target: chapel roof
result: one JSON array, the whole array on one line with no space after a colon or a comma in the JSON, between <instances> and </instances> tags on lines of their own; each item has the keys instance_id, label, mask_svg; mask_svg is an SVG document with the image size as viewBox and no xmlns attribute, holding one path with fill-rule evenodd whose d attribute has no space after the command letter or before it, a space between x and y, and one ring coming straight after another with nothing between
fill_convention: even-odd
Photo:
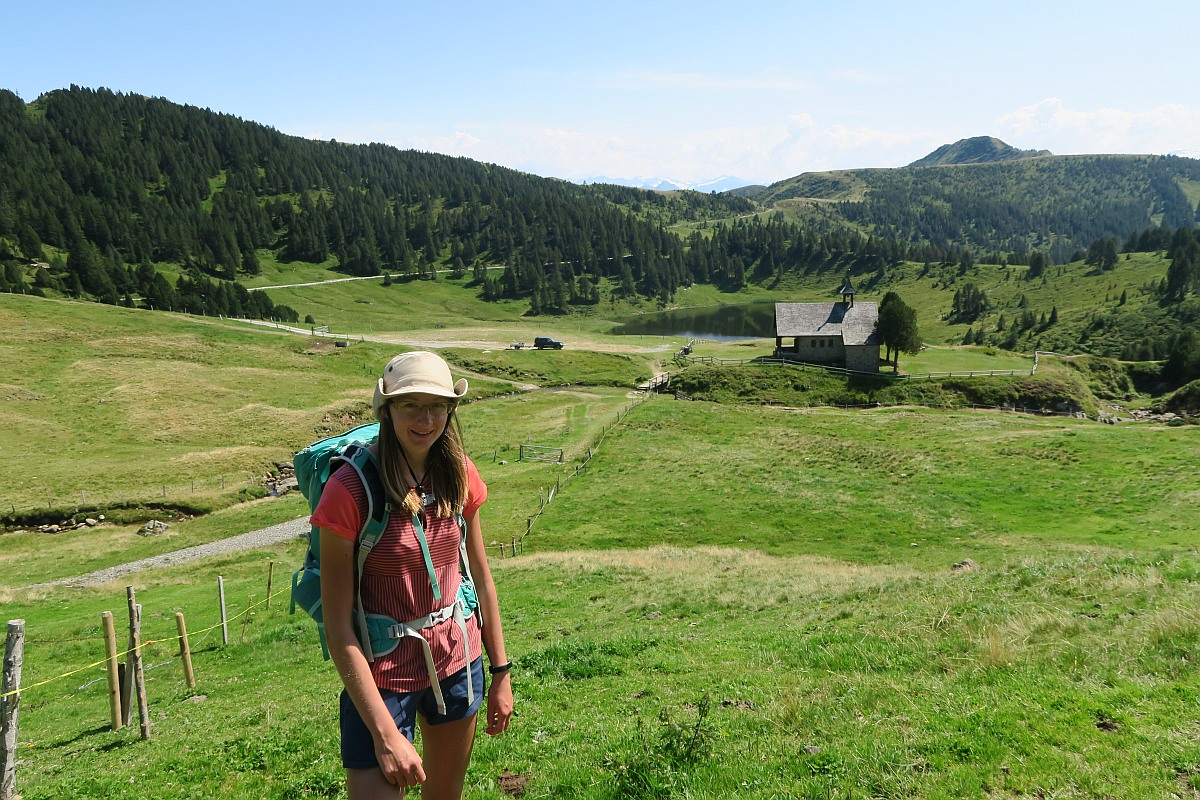
<instances>
[{"instance_id":1,"label":"chapel roof","mask_svg":"<svg viewBox=\"0 0 1200 800\"><path fill-rule=\"evenodd\" d=\"M844 345L879 344L876 332L878 317L878 304L873 302L835 303L776 303L775 308L775 336L781 337L826 336L841 336Z\"/></svg>"}]
</instances>

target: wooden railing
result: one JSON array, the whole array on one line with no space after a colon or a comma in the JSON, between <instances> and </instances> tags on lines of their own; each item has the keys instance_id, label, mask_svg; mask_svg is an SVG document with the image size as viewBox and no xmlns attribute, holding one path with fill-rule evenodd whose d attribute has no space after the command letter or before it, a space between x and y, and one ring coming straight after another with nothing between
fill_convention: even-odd
<instances>
[{"instance_id":1,"label":"wooden railing","mask_svg":"<svg viewBox=\"0 0 1200 800\"><path fill-rule=\"evenodd\" d=\"M637 386L637 390L646 392L655 391L659 391L669 385L670 379L670 372L664 372L655 376L644 383Z\"/></svg>"}]
</instances>

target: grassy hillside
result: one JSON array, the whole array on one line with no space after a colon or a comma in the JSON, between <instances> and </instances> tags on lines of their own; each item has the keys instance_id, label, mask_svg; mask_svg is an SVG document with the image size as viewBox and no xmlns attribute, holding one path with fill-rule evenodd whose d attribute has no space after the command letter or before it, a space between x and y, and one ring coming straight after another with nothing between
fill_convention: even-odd
<instances>
[{"instance_id":1,"label":"grassy hillside","mask_svg":"<svg viewBox=\"0 0 1200 800\"><path fill-rule=\"evenodd\" d=\"M624 317L663 310L664 306L647 298L613 296L609 283L604 283L605 301L595 306L576 306L567 314L528 315L528 300L486 302L480 299L482 289L468 279L455 279L442 275L437 281L415 280L384 286L381 279L268 290L273 301L295 307L302 317L310 314L318 325L330 325L335 332L397 334L424 337L432 341L465 340L479 346L506 346L517 340L530 344L536 335L551 335L564 341L570 346L577 342L592 349L602 341L593 334L606 334ZM678 289L672 307L691 307L787 298L796 290L828 293L820 278L790 282L786 288L754 285L732 293L710 285L695 285ZM622 336L607 342L625 342L630 348L660 346L663 337ZM299 277L281 271L278 281L285 284L302 282Z\"/></svg>"},{"instance_id":2,"label":"grassy hillside","mask_svg":"<svg viewBox=\"0 0 1200 800\"><path fill-rule=\"evenodd\" d=\"M1028 312L1040 319L1057 311L1058 325L1042 325L1021 334L1015 349L1029 351L1036 349L1091 352L1118 357L1124 343L1156 332L1167 323L1154 288L1165 276L1168 263L1159 253L1134 253L1122 258L1111 272L1101 272L1081 261L1049 268L1045 279L1025 280L1026 267L977 264L964 272L956 265L942 267L910 264L888 269L879 280L868 279L859 287L866 295L879 296L889 290L898 291L909 305L917 309L923 338L938 344L958 344L969 328L983 328L991 339L1002 339L1015 319ZM987 294L991 309L971 322L951 321L954 295L970 283ZM1005 329L999 328L1004 316Z\"/></svg>"},{"instance_id":3,"label":"grassy hillside","mask_svg":"<svg viewBox=\"0 0 1200 800\"><path fill-rule=\"evenodd\" d=\"M622 480L588 482L555 505L548 519L559 532L537 538L555 550L578 545L597 549L665 544L743 545L778 555L805 553L861 562L909 563L932 568L953 548L970 557L1004 558L1004 553L1034 554L1040 548L1104 547L1109 541L1119 548L1190 547L1193 540L1187 501L1195 487L1187 466L1197 444L1190 429L1098 425L1089 421L977 412L940 412L893 408L870 411L801 411L703 403L657 402L632 415L628 429L605 449L603 460ZM653 499L649 510L623 496L629 485L645 486ZM931 554L923 551L921 541L936 545ZM601 519L593 513L598 506L609 510Z\"/></svg>"},{"instance_id":4,"label":"grassy hillside","mask_svg":"<svg viewBox=\"0 0 1200 800\"><path fill-rule=\"evenodd\" d=\"M313 437L362 419L368 408L371 382L380 364L401 348L431 345L445 347L451 361L471 375L473 399L513 390L514 384L552 386L581 383L614 388L613 397L646 378L684 342L671 337L607 335L613 321L585 314L527 322L514 315L501 321L478 316L494 309L473 299L476 290L449 280L385 286L373 281L305 288L313 303L350 304L357 313L331 312L335 331L378 338L336 348L332 342L233 322L9 295L0 308L0 321L9 331L0 363L0 422L15 434L4 438L2 515L57 522L64 516L130 507L130 514L205 512L263 494L262 476ZM966 325L945 322L947 298L966 280L978 281L999 306L976 325L1025 303L1030 310L1055 301L1061 327L1084 326L1103 285L1121 278L1151 282L1162 263L1149 256L1125 261L1109 276L1091 276L1081 268L1054 276L1068 291L1052 294L1045 285L1018 281L1017 271L983 266L962 277L926 274L914 264L891 271L863 295L894 289L917 309L925 339L956 343ZM985 348L934 347L901 363L907 372L1030 368L1028 357ZM708 286L680 291L680 302L701 305L719 300L820 299L827 294L820 275L725 296ZM857 402L834 383L824 395L806 400L765 386L753 391L755 399L781 402ZM728 345L702 344L697 353L727 357L768 355L771 340ZM548 334L566 340L568 348L560 352L502 350L510 342ZM1136 295L1111 313L1131 314L1152 304ZM1129 399L1131 390L1121 381L1117 390L1092 392L1099 396ZM1081 398L1075 405L1095 412L1087 393L1068 390L1060 396ZM1053 349L1056 331L1051 327L1033 344ZM906 402L917 395L871 396L866 401ZM607 310L627 314L639 306L628 303Z\"/></svg>"},{"instance_id":5,"label":"grassy hillside","mask_svg":"<svg viewBox=\"0 0 1200 800\"><path fill-rule=\"evenodd\" d=\"M1131 343L1164 335L1179 326L1160 306L1156 286L1164 279L1169 262L1159 253L1130 253L1109 272L1101 272L1081 261L1050 267L1044 277L1026 281L1026 267L977 264L964 271L957 265L898 263L880 271L853 276L861 299L877 301L888 291L896 291L916 310L923 339L935 345L958 345L968 330L984 329L989 345L1007 341L1011 324L1027 312L1039 320L1035 327L1022 331L1012 349L1029 352L1038 349L1084 352L1116 357ZM445 280L397 283L387 288L375 280L269 291L274 302L288 305L341 333L397 333L433 341L462 341L472 345L502 347L513 341L531 341L535 335L552 335L590 347L598 346L597 334L607 333L623 316L661 310L653 301L615 300L565 315L526 316L527 304L520 302L494 304L480 301L478 288L464 281ZM832 287L845 276L831 272L788 273L782 280L765 280L735 292L724 292L705 284L678 290L673 308L761 301L828 301ZM969 284L986 293L991 308L970 322L953 321L954 295ZM620 337L616 340L630 345L654 346L660 337ZM1057 312L1057 325L1042 323Z\"/></svg>"},{"instance_id":6,"label":"grassy hillside","mask_svg":"<svg viewBox=\"0 0 1200 800\"><path fill-rule=\"evenodd\" d=\"M495 303L482 301L477 290L464 290L467 281L441 277L436 281L401 281L383 287L383 278L294 288L268 290L273 301L293 306L302 316L312 315L318 324L329 325L336 330L368 333L384 331L402 331L431 328L455 320L469 319L497 326L517 324L528 305L523 303ZM280 273L287 283L304 282L294 280L290 274Z\"/></svg>"},{"instance_id":7,"label":"grassy hillside","mask_svg":"<svg viewBox=\"0 0 1200 800\"><path fill-rule=\"evenodd\" d=\"M369 344L349 348L278 334L240 331L217 321L207 323L157 313L15 297L0 305L0 321L11 333L4 342L0 382L7 388L1 423L6 431L3 484L6 504L59 510L72 500L87 509L86 495L111 501L118 492L128 500L164 500L160 487L168 484L166 502L201 511L225 503L254 476L259 476L335 419L359 417L369 402L371 374L390 348Z\"/></svg>"},{"instance_id":8,"label":"grassy hillside","mask_svg":"<svg viewBox=\"0 0 1200 800\"><path fill-rule=\"evenodd\" d=\"M56 522L69 515L113 514L128 506L130 515L203 513L264 494L262 476L309 441L368 418L373 381L381 367L401 346L367 341L337 348L333 342L216 320L9 295L0 307L0 325L10 332L0 350L0 424L7 433L0 441L0 485L5 488L0 516ZM565 351L556 354L523 352L495 356L506 365L488 364L478 356L469 375L473 401L514 390L512 379L532 378L554 385L578 383L590 375L605 374L608 384L627 387L650 373L645 363L617 355ZM512 437L504 446L517 447L523 426L509 426ZM615 409L623 400L623 390L606 393ZM502 445L498 441L479 452L490 456Z\"/></svg>"},{"instance_id":9,"label":"grassy hillside","mask_svg":"<svg viewBox=\"0 0 1200 800\"><path fill-rule=\"evenodd\" d=\"M1153 226L1190 227L1196 222L1195 182L1200 179L1200 161L1184 158L1131 155L1052 155L996 161L993 154L977 164L966 151L948 155L951 163L924 165L925 159L905 168L851 170L797 175L748 195L766 207L823 209L847 224L876 235L914 243L925 242L941 247L966 247L977 253L1046 251L1055 262L1065 261L1074 250L1085 249L1101 236L1124 238ZM939 150L928 158L940 163Z\"/></svg>"},{"instance_id":10,"label":"grassy hillside","mask_svg":"<svg viewBox=\"0 0 1200 800\"><path fill-rule=\"evenodd\" d=\"M980 136L960 140L952 144L948 144L938 148L926 156L908 165L910 167L919 167L957 164L990 163L1017 159L1053 155L1048 150L1019 150L994 137Z\"/></svg>"},{"instance_id":11,"label":"grassy hillside","mask_svg":"<svg viewBox=\"0 0 1200 800\"><path fill-rule=\"evenodd\" d=\"M467 784L470 797L501 798L515 776L533 798L1023 796L1158 798L1200 789L1194 707L1200 695L1196 672L1200 573L1189 501L1200 489L1192 464L1200 454L1186 429L1094 423L982 412L784 410L662 400L637 406L607 435L591 464L548 505L519 559L492 560L504 604L508 648L515 659L518 714L508 735L479 740ZM101 611L123 608L123 584L87 589L0 590L5 613L28 624L18 784L26 800L72 796L274 798L340 795L341 771L336 761L336 675L320 657L312 624L264 605L266 562L299 563L297 543L138 574L134 579L145 618L153 738L106 730L107 704L96 639ZM568 412L578 393L540 392L470 405L473 450L535 430L577 452L606 414L603 405ZM537 505L505 477L509 464L480 463L491 488L484 531ZM199 686L188 690L175 657L174 613L187 613ZM223 575L232 617L230 646L221 646L214 603L216 576ZM9 534L0 543L11 565L47 542ZM97 532L48 540L68 553L79 551ZM225 512L249 522L249 509L289 503L285 498ZM37 572L75 571L80 564L70 556Z\"/></svg>"}]
</instances>

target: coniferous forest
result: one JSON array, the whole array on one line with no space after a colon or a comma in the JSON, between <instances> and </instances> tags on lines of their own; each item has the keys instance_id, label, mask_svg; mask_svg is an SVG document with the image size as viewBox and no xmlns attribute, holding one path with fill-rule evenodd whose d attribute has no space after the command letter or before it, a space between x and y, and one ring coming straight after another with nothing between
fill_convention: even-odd
<instances>
[{"instance_id":1,"label":"coniferous forest","mask_svg":"<svg viewBox=\"0 0 1200 800\"><path fill-rule=\"evenodd\" d=\"M1041 252L1057 264L1067 261L1103 237L1125 238L1149 227L1192 228L1200 218L1196 202L1200 185L1200 160L1171 156L1127 155L1054 156L1046 153L985 163L950 162L896 169L869 169L807 174L766 187L741 190L737 193L764 203L801 200L818 201L834 209L841 218L883 237L950 248L967 248L977 253L1006 252L1011 263L1026 263L1032 253Z\"/></svg>"},{"instance_id":2,"label":"coniferous forest","mask_svg":"<svg viewBox=\"0 0 1200 800\"><path fill-rule=\"evenodd\" d=\"M476 273L485 298L529 296L535 311L562 311L571 303L596 302L599 279L607 278L623 292L669 301L679 287L702 281L736 289L756 273L891 260L944 258L946 251L920 246L900 246L844 228L743 220L685 240L666 229L674 221L732 217L757 210L754 203L731 195L665 194L614 186L580 186L465 159L377 146L303 140L227 115L147 97L74 87L48 94L29 104L10 92L0 91L0 232L11 256L43 260L46 244L63 257L38 273L38 283L76 296L190 311L205 303L229 303L228 313L287 315L288 310L246 306L266 301L223 284L258 271L256 251L270 247L284 260L330 263L349 275L424 274L438 266ZM185 275L172 286L153 267L163 261L182 265ZM500 278L485 278L484 265L504 265Z\"/></svg>"},{"instance_id":3,"label":"coniferous forest","mask_svg":"<svg viewBox=\"0 0 1200 800\"><path fill-rule=\"evenodd\" d=\"M1193 324L1200 269L1193 190L1200 188L1200 160L1150 156L1022 157L995 163L950 164L806 175L768 187L731 193L655 192L608 185L582 186L466 159L394 148L302 139L225 114L144 96L73 87L28 102L0 89L0 291L43 292L130 306L296 321L297 312L238 282L259 272L259 253L270 252L276 260L320 264L350 275L432 276L440 268L471 276L483 299L525 298L531 314L552 314L599 303L601 285L613 293L670 304L679 288L702 282L730 290L796 273L833 272L876 276L901 261L956 266L960 273L977 260L1026 266L1025 279L1041 277L1047 265L1086 258L1099 269L1111 269L1119 253L1165 250L1171 265L1159 288L1158 326L1108 346L1112 356L1166 358L1177 351ZM950 313L965 323L986 310L986 299L963 289ZM768 205L780 199L824 196L816 213L790 214Z\"/></svg>"}]
</instances>

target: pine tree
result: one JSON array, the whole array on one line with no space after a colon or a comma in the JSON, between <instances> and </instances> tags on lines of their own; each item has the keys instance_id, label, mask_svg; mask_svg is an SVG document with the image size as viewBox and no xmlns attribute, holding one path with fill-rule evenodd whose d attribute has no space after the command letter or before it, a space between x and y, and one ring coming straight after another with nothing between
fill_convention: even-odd
<instances>
[{"instance_id":1,"label":"pine tree","mask_svg":"<svg viewBox=\"0 0 1200 800\"><path fill-rule=\"evenodd\" d=\"M885 360L892 360L894 371L898 371L898 356L900 352L915 354L920 351L922 344L917 323L916 311L905 303L897 293L889 291L879 304L879 316L876 330L880 340L885 346Z\"/></svg>"},{"instance_id":2,"label":"pine tree","mask_svg":"<svg viewBox=\"0 0 1200 800\"><path fill-rule=\"evenodd\" d=\"M248 249L242 253L242 271L248 275L255 276L261 274L261 268L256 251L252 249Z\"/></svg>"},{"instance_id":3,"label":"pine tree","mask_svg":"<svg viewBox=\"0 0 1200 800\"><path fill-rule=\"evenodd\" d=\"M1026 279L1031 280L1043 276L1046 265L1046 258L1044 253L1037 251L1032 254L1029 261L1029 267L1026 273Z\"/></svg>"},{"instance_id":4,"label":"pine tree","mask_svg":"<svg viewBox=\"0 0 1200 800\"><path fill-rule=\"evenodd\" d=\"M1172 342L1165 362L1163 366L1163 376L1177 386L1181 386L1186 383L1200 378L1200 336L1195 331L1188 329L1176 336Z\"/></svg>"},{"instance_id":5,"label":"pine tree","mask_svg":"<svg viewBox=\"0 0 1200 800\"><path fill-rule=\"evenodd\" d=\"M636 292L636 287L631 266L627 263L622 263L620 272L621 278L621 293L626 297L632 297Z\"/></svg>"}]
</instances>

